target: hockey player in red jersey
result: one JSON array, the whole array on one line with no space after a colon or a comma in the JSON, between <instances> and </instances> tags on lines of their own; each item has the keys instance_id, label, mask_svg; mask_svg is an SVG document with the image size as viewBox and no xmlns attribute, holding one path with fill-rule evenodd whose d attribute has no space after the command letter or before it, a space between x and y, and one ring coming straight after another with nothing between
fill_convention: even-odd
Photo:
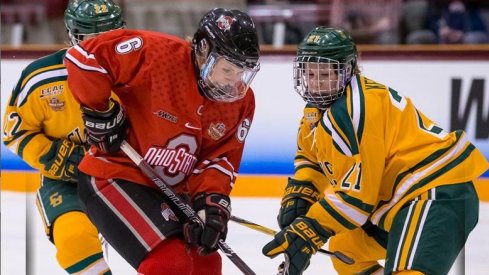
<instances>
[{"instance_id":1,"label":"hockey player in red jersey","mask_svg":"<svg viewBox=\"0 0 489 275\"><path fill-rule=\"evenodd\" d=\"M65 61L69 73L68 82L76 99L80 102L89 142L94 145L78 167L83 173L78 186L81 200L90 218L112 246L141 274L221 274L221 259L217 251L217 240L226 238L230 209L229 194L235 181L241 158L245 139L252 121L255 106L253 92L249 86L259 68L259 46L255 27L250 17L245 12L218 8L210 11L202 19L191 43L170 35L150 31L118 30L109 32L82 43L68 50ZM120 143L126 139L175 191L188 199L204 222L204 229L194 224L182 224L168 207L159 190L120 149ZM119 97L120 103L109 99L111 89Z\"/></svg>"}]
</instances>

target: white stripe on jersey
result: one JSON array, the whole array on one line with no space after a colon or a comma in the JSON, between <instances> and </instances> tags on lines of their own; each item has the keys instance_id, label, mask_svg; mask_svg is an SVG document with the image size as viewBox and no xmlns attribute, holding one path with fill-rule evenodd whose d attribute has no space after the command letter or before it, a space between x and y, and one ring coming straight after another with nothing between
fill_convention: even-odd
<instances>
[{"instance_id":1,"label":"white stripe on jersey","mask_svg":"<svg viewBox=\"0 0 489 275\"><path fill-rule=\"evenodd\" d=\"M360 92L357 81L359 76L357 74L351 81L351 86L352 110L353 117L352 120L353 126L355 130L355 133L358 133L358 129L360 122L360 114L362 110L361 111L360 98Z\"/></svg>"},{"instance_id":2,"label":"white stripe on jersey","mask_svg":"<svg viewBox=\"0 0 489 275\"><path fill-rule=\"evenodd\" d=\"M351 157L352 155L350 148L348 146L341 137L335 130L332 125L330 119L329 121L327 113L323 115L323 120L324 124L332 134L332 137L335 142L346 155Z\"/></svg>"},{"instance_id":3,"label":"white stripe on jersey","mask_svg":"<svg viewBox=\"0 0 489 275\"><path fill-rule=\"evenodd\" d=\"M90 54L83 49L83 48L78 45L75 45L73 48L75 49L88 59L94 59L95 61L95 56L92 54Z\"/></svg>"},{"instance_id":4,"label":"white stripe on jersey","mask_svg":"<svg viewBox=\"0 0 489 275\"><path fill-rule=\"evenodd\" d=\"M414 258L421 235L423 231L424 224L431 205L433 200L428 200L422 216L421 222L418 228L414 244L411 253L410 251L410 256L408 262L407 269L409 270L411 269Z\"/></svg>"},{"instance_id":5,"label":"white stripe on jersey","mask_svg":"<svg viewBox=\"0 0 489 275\"><path fill-rule=\"evenodd\" d=\"M410 188L413 185L426 176L434 170L442 167L456 155L458 155L465 147L469 141L464 133L457 143L455 147L450 150L444 157L438 160L434 163L425 169L420 171L416 172L406 179L396 191L393 197L389 203L384 205L380 208L375 211L371 219L372 223L377 225L382 216L398 202L402 197Z\"/></svg>"},{"instance_id":6,"label":"white stripe on jersey","mask_svg":"<svg viewBox=\"0 0 489 275\"><path fill-rule=\"evenodd\" d=\"M47 79L52 78L64 76L67 76L67 71L65 68L61 69L41 73L29 79L27 83L25 84L18 97L17 102L17 107L20 107L24 102L29 93L29 92L34 85L38 83Z\"/></svg>"},{"instance_id":7,"label":"white stripe on jersey","mask_svg":"<svg viewBox=\"0 0 489 275\"><path fill-rule=\"evenodd\" d=\"M211 161L207 160L202 161L203 167L199 169L194 169L193 173L195 174L199 174L203 172L205 170L209 168L214 168L222 172L227 175L233 180L238 174L234 171L234 167L229 161L226 156L222 158L216 158ZM208 164L221 162L219 161L222 161L226 163L231 169L231 170L227 169L222 166L218 164L216 164L208 165Z\"/></svg>"},{"instance_id":8,"label":"white stripe on jersey","mask_svg":"<svg viewBox=\"0 0 489 275\"><path fill-rule=\"evenodd\" d=\"M102 258L97 261L79 272L73 274L80 275L100 274L103 274L103 272L107 272L109 269L109 267L103 258Z\"/></svg>"},{"instance_id":9,"label":"white stripe on jersey","mask_svg":"<svg viewBox=\"0 0 489 275\"><path fill-rule=\"evenodd\" d=\"M150 219L146 214L134 201L120 186L117 182L110 179L109 181L114 187L126 200L138 213L153 230L158 236L161 240L165 239L165 237L160 231L158 228Z\"/></svg>"},{"instance_id":10,"label":"white stripe on jersey","mask_svg":"<svg viewBox=\"0 0 489 275\"><path fill-rule=\"evenodd\" d=\"M368 217L368 216L364 214L353 208L347 204L343 203L336 195L332 194L328 194L327 196L326 194L327 201L331 202L343 215L348 217L357 223L358 227L362 225L367 221Z\"/></svg>"},{"instance_id":11,"label":"white stripe on jersey","mask_svg":"<svg viewBox=\"0 0 489 275\"><path fill-rule=\"evenodd\" d=\"M84 70L91 71L96 71L101 73L108 74L108 72L102 67L96 67L87 65L81 62L73 56L68 52L67 52L65 56L65 57L78 67Z\"/></svg>"},{"instance_id":12,"label":"white stripe on jersey","mask_svg":"<svg viewBox=\"0 0 489 275\"><path fill-rule=\"evenodd\" d=\"M93 189L97 192L97 194L104 202L114 213L127 227L145 248L148 252L152 248L146 242L144 239L132 225L117 209L105 196L98 188L95 182L95 177L91 177L90 181Z\"/></svg>"},{"instance_id":13,"label":"white stripe on jersey","mask_svg":"<svg viewBox=\"0 0 489 275\"><path fill-rule=\"evenodd\" d=\"M294 167L297 168L298 166L305 165L312 165L317 166L317 163L315 163L305 160L300 160L302 161L298 161L294 162Z\"/></svg>"},{"instance_id":14,"label":"white stripe on jersey","mask_svg":"<svg viewBox=\"0 0 489 275\"><path fill-rule=\"evenodd\" d=\"M393 266L395 271L398 264L400 251L404 243L403 240L404 240L408 225L411 218L411 214L415 205L415 201L412 201L409 208L408 212L406 216L402 232L401 233L401 234L396 252Z\"/></svg>"},{"instance_id":15,"label":"white stripe on jersey","mask_svg":"<svg viewBox=\"0 0 489 275\"><path fill-rule=\"evenodd\" d=\"M46 222L46 226L50 227L51 226L50 221L48 218L47 214L45 210L44 204L41 197L40 191L39 189L36 193L37 199L39 203L44 219L42 219ZM41 183L43 182L43 177L45 176L42 176Z\"/></svg>"}]
</instances>

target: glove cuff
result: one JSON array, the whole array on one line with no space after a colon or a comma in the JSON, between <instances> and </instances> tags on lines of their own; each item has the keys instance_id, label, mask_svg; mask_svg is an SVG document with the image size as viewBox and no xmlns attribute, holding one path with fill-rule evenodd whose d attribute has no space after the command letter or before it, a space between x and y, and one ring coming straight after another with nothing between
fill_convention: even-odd
<instances>
[{"instance_id":1,"label":"glove cuff","mask_svg":"<svg viewBox=\"0 0 489 275\"><path fill-rule=\"evenodd\" d=\"M288 178L288 182L283 195L282 202L286 201L293 198L300 198L305 200L312 204L318 201L322 196L314 185L311 181L302 181L291 178Z\"/></svg>"},{"instance_id":2,"label":"glove cuff","mask_svg":"<svg viewBox=\"0 0 489 275\"><path fill-rule=\"evenodd\" d=\"M229 196L221 194L215 193L205 194L207 193L199 193L194 199L194 207L195 211L198 211L206 207L215 207L221 210L225 214L228 219L230 218L231 208L231 204Z\"/></svg>"},{"instance_id":3,"label":"glove cuff","mask_svg":"<svg viewBox=\"0 0 489 275\"><path fill-rule=\"evenodd\" d=\"M84 114L89 116L107 118L112 116L115 112L120 112L122 109L120 103L111 98L110 97L108 105L108 109L104 111L100 111L96 110L83 106L81 106L81 109Z\"/></svg>"}]
</instances>

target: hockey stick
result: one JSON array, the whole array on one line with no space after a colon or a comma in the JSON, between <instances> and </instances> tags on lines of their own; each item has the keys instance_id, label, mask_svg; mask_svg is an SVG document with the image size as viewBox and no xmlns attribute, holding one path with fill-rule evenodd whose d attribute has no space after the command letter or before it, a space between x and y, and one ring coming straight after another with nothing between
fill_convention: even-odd
<instances>
[{"instance_id":1,"label":"hockey stick","mask_svg":"<svg viewBox=\"0 0 489 275\"><path fill-rule=\"evenodd\" d=\"M271 236L274 236L277 232L271 229L266 227L246 220L235 216L230 216L230 220L247 227L261 232ZM351 265L355 263L355 261L351 258L347 256L339 251L335 251L333 252L322 249L318 250L318 251L322 253L330 256L335 257L341 261L349 265Z\"/></svg>"},{"instance_id":2,"label":"hockey stick","mask_svg":"<svg viewBox=\"0 0 489 275\"><path fill-rule=\"evenodd\" d=\"M158 186L171 206L172 210L183 216L190 221L198 224L204 226L203 222L190 205L186 203L162 180L148 163L124 140L121 145L121 149L141 170L148 177ZM218 247L245 275L255 275L254 271L223 241L219 239Z\"/></svg>"}]
</instances>

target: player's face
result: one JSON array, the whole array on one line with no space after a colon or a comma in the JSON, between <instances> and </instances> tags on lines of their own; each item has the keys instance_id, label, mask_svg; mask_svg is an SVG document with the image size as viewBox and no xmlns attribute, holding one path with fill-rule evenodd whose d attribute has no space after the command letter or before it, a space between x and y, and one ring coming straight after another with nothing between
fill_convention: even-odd
<instances>
[{"instance_id":1,"label":"player's face","mask_svg":"<svg viewBox=\"0 0 489 275\"><path fill-rule=\"evenodd\" d=\"M210 73L209 77L212 82L216 84L224 90L230 90L228 91L234 90L235 85L241 82L244 73L244 69L237 66L231 63L224 58L219 58L216 63L213 69Z\"/></svg>"},{"instance_id":2,"label":"player's face","mask_svg":"<svg viewBox=\"0 0 489 275\"><path fill-rule=\"evenodd\" d=\"M337 90L338 88L338 76L337 72L332 64L324 63L309 63L305 63L305 75L308 88L308 92L312 94L321 94L326 95Z\"/></svg>"},{"instance_id":3,"label":"player's face","mask_svg":"<svg viewBox=\"0 0 489 275\"><path fill-rule=\"evenodd\" d=\"M200 80L204 85L204 95L209 99L220 102L232 102L243 98L247 92L250 84L259 69L259 63L253 68L249 68L244 64L242 65L237 61L230 60L226 57L212 51L205 60L198 60L200 67Z\"/></svg>"}]
</instances>

